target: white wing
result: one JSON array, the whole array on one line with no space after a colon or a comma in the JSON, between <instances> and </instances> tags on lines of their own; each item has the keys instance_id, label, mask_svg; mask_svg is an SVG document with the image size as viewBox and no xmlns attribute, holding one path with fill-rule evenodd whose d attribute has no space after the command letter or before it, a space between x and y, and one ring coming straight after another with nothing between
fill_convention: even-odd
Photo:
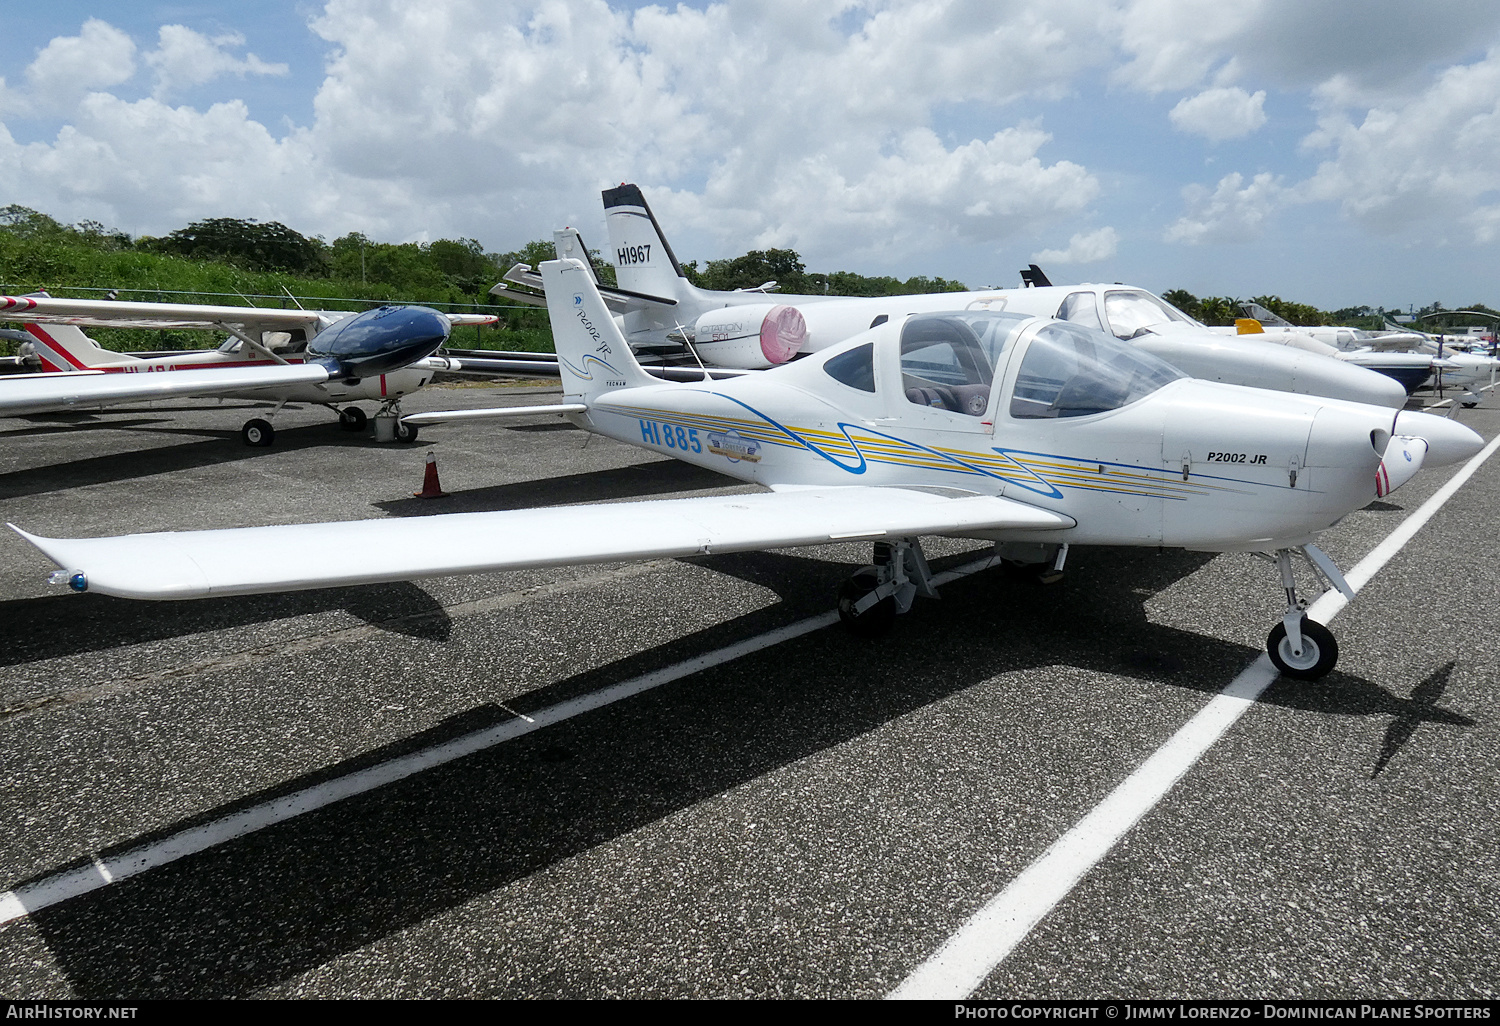
<instances>
[{"instance_id":1,"label":"white wing","mask_svg":"<svg viewBox=\"0 0 1500 1026\"><path fill-rule=\"evenodd\" d=\"M996 496L949 497L900 488L848 487L420 517L66 540L37 537L13 527L65 571L84 574L88 590L128 598L173 599L289 591L491 571L823 544L838 541L909 537L927 534L965 535L1003 530L1064 529L1076 523L1069 517Z\"/></svg>"},{"instance_id":2,"label":"white wing","mask_svg":"<svg viewBox=\"0 0 1500 1026\"><path fill-rule=\"evenodd\" d=\"M110 301L33 296L0 296L0 318L29 323L62 323L85 326L203 329L218 329L229 324L245 329L262 331L303 329L309 338L334 321L350 314L337 313L331 316L305 310L190 304Z\"/></svg>"},{"instance_id":3,"label":"white wing","mask_svg":"<svg viewBox=\"0 0 1500 1026\"><path fill-rule=\"evenodd\" d=\"M309 338L338 320L354 315L355 311L328 311L189 304L112 301L33 296L0 296L0 319L34 323L63 323L86 327L131 327L157 329L188 329L223 330L229 324L248 331L287 331L302 329ZM498 318L493 314L447 314L448 319L456 326L493 324Z\"/></svg>"},{"instance_id":4,"label":"white wing","mask_svg":"<svg viewBox=\"0 0 1500 1026\"><path fill-rule=\"evenodd\" d=\"M270 387L325 383L329 378L328 370L315 364L290 364L187 371L120 373L66 373L6 376L0 379L0 417L82 409L163 398L211 395Z\"/></svg>"}]
</instances>

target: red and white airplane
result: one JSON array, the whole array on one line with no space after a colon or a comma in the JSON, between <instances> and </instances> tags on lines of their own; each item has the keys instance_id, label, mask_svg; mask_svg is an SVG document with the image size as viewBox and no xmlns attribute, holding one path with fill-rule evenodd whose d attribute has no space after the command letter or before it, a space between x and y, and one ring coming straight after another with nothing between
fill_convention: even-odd
<instances>
[{"instance_id":1,"label":"red and white airplane","mask_svg":"<svg viewBox=\"0 0 1500 1026\"><path fill-rule=\"evenodd\" d=\"M424 307L386 307L362 313L57 298L42 294L0 298L0 319L22 322L32 339L22 346L22 357L39 365L42 372L0 377L0 416L93 409L115 404L194 396L264 400L277 404L270 414L247 421L240 432L247 445L268 446L275 440L270 418L287 402L322 405L338 413L341 426L354 432L365 428L368 416L354 402L380 402L376 426L387 422L396 441L415 441L416 428L400 423L400 398L427 384L438 370L462 370L462 362L432 355L446 342L453 326L495 323L493 314L442 314ZM83 333L86 326L226 331L229 337L215 349L143 356L106 350ZM360 360L346 359L356 349L364 351Z\"/></svg>"}]
</instances>

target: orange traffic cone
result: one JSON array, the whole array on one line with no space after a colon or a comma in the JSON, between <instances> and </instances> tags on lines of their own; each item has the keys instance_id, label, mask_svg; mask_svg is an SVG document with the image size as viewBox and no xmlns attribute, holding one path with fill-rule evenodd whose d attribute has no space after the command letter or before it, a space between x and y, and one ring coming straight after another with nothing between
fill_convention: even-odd
<instances>
[{"instance_id":1,"label":"orange traffic cone","mask_svg":"<svg viewBox=\"0 0 1500 1026\"><path fill-rule=\"evenodd\" d=\"M446 492L442 491L439 482L434 452L429 451L426 457L426 463L423 487L421 491L413 493L414 497L429 499L448 496Z\"/></svg>"}]
</instances>

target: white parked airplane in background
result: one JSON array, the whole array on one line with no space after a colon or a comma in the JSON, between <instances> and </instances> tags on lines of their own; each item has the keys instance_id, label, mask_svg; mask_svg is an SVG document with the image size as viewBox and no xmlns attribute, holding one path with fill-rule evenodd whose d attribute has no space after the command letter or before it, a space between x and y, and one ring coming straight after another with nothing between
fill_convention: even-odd
<instances>
[{"instance_id":1,"label":"white parked airplane in background","mask_svg":"<svg viewBox=\"0 0 1500 1026\"><path fill-rule=\"evenodd\" d=\"M1080 286L875 297L768 295L772 281L757 290L725 292L697 289L686 278L638 186L625 184L602 193L619 288L599 288L631 346L637 348L685 342L706 365L763 369L824 348L885 321L911 313L957 309L1018 309L1029 314L1079 320L1099 327L1129 306L1130 330L1122 332L1134 346L1161 357L1186 374L1202 379L1400 407L1407 393L1385 377L1325 357L1334 350L1316 353L1217 336L1144 290L1111 286ZM554 234L558 258L589 259L576 230L564 229ZM536 290L542 283L524 264L507 271L506 281ZM536 293L512 289L501 283L491 293L525 301L544 302ZM1163 329L1141 332L1143 318ZM1093 293L1084 304L1080 292Z\"/></svg>"},{"instance_id":2,"label":"white parked airplane in background","mask_svg":"<svg viewBox=\"0 0 1500 1026\"><path fill-rule=\"evenodd\" d=\"M1291 560L1299 552L1333 585L1349 592L1334 564L1313 544L1319 532L1410 478L1422 466L1452 463L1479 451L1483 441L1469 428L1430 415L1195 380L1105 333L1071 323L987 310L902 314L797 362L722 382L666 383L640 368L585 263L560 259L540 266L564 385L563 412L581 428L770 488L764 493L435 516L68 540L22 534L62 569L53 578L74 588L133 598L174 599L293 590L515 569L869 540L876 558L841 589L839 612L856 631L883 629L919 595L935 594L919 536L938 535L994 541L1001 555L1033 554L1060 571L1071 544L1170 546L1209 551L1259 551L1274 555L1289 604L1267 641L1272 660L1289 676L1314 679L1333 668L1338 648L1329 630L1304 617Z\"/></svg>"},{"instance_id":3,"label":"white parked airplane in background","mask_svg":"<svg viewBox=\"0 0 1500 1026\"><path fill-rule=\"evenodd\" d=\"M363 313L54 298L44 295L0 298L0 319L22 322L31 336L21 355L36 360L44 373L0 378L0 416L78 410L171 397L206 396L265 400L323 405L337 412L344 429L364 429L368 417L354 402L375 400L398 441L415 441L415 428L400 423L400 398L428 383L438 370L462 370L461 362L433 356L455 325L494 323L494 315L437 313L424 307L387 307ZM85 335L80 326L221 330L230 336L216 349L146 357L104 349ZM275 434L269 419L253 418L242 427L242 438L250 445L271 445Z\"/></svg>"},{"instance_id":4,"label":"white parked airplane in background","mask_svg":"<svg viewBox=\"0 0 1500 1026\"><path fill-rule=\"evenodd\" d=\"M1307 337L1336 348L1347 358L1396 377L1414 391L1419 388L1455 388L1464 390L1463 406L1472 407L1482 400L1480 390L1495 383L1500 361L1491 356L1448 346L1440 338L1412 330L1370 332L1346 326L1296 326L1256 303L1245 303L1243 307L1247 315L1257 320L1268 335L1283 335L1288 338ZM1413 361L1413 369L1405 373L1383 366L1381 362L1402 359ZM1428 374L1423 378L1416 366L1425 358L1429 364Z\"/></svg>"}]
</instances>

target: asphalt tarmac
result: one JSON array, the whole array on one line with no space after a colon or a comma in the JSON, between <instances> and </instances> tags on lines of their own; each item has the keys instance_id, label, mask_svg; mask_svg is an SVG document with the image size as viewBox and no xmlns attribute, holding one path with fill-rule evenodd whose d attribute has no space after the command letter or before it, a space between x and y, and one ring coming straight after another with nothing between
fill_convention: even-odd
<instances>
[{"instance_id":1,"label":"asphalt tarmac","mask_svg":"<svg viewBox=\"0 0 1500 1026\"><path fill-rule=\"evenodd\" d=\"M1106 548L1073 550L1064 583L1045 587L991 568L949 583L876 642L824 625L838 584L869 557L866 545L572 568L200 602L136 604L47 584L50 563L8 531L0 539L0 890L15 892L62 874L117 882L26 906L0 925L0 994L15 998L333 997L882 997L893 990L1255 660L1284 602L1274 568L1249 556ZM981 982L974 997L1481 998L1500 990L1500 642L1493 621L1500 569L1494 556L1499 457L1486 463L1331 623L1342 653L1335 673L1316 685L1277 680ZM426 427L414 447L341 432L324 409L283 410L272 449L240 444L246 404L174 403L92 415L0 421L0 521L60 536L398 516L734 491L740 483L572 429L555 418ZM1322 546L1347 570L1459 469L1429 471L1325 533ZM407 401L406 411L558 400L554 388L431 388ZM936 570L962 566L987 554L979 543L937 542L927 548ZM1500 433L1500 398L1456 415L1489 439ZM449 498L415 500L430 449ZM226 835L180 858L170 852L217 830ZM746 641L705 668L681 663Z\"/></svg>"}]
</instances>

